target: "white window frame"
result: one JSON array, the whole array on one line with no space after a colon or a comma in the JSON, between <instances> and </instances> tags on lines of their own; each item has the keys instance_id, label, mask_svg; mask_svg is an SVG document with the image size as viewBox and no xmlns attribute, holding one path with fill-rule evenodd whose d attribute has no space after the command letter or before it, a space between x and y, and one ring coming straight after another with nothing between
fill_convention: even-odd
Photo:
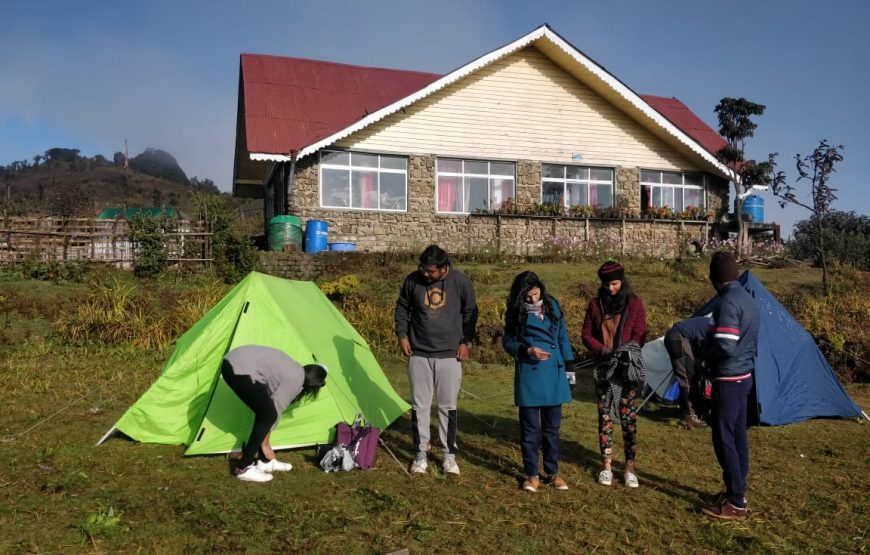
<instances>
[{"instance_id":1,"label":"white window frame","mask_svg":"<svg viewBox=\"0 0 870 555\"><path fill-rule=\"evenodd\" d=\"M435 184L435 208L437 214L469 214L466 204L466 187L465 178L487 178L487 210L493 210L490 205L493 194L492 187L492 179L498 179L504 180L509 178L512 182L512 191L509 198L516 199L516 169L517 165L515 161L501 160L489 160L469 158L447 157L438 157L436 161ZM439 205L440 177L456 177L460 178L462 205L463 211L439 211ZM438 162L448 160L461 162L462 172L443 172L438 169ZM471 163L487 163L487 174L473 173L465 173L466 162ZM512 175L498 174L492 174L491 164L510 164L514 167Z\"/></svg>"},{"instance_id":2,"label":"white window frame","mask_svg":"<svg viewBox=\"0 0 870 555\"><path fill-rule=\"evenodd\" d=\"M659 182L651 182L640 180L640 194L643 195L645 186L650 187L650 200L647 208L661 208L661 206L652 205L653 191L655 187L664 188L670 188L674 189L674 197L675 199L678 189L683 197L683 206L681 210L677 210L674 205L668 207L678 213L687 209L684 198L684 192L688 189L699 190L701 193L701 206L696 206L697 209L706 210L707 202L707 176L704 172L691 171L657 170L641 169L641 176L646 172L659 174ZM669 173L680 174L681 180L681 184L675 184L663 183L663 173ZM701 185L685 184L687 174L700 176L702 183ZM641 204L644 202L641 197Z\"/></svg>"},{"instance_id":3,"label":"white window frame","mask_svg":"<svg viewBox=\"0 0 870 555\"><path fill-rule=\"evenodd\" d=\"M408 170L410 161L407 156L395 154L385 154L356 151L328 149L320 150L320 158L318 174L319 204L320 208L331 209L376 212L407 212L409 203L408 194ZM324 204L323 191L323 169L340 170L346 170L348 174L348 206L333 206ZM356 207L350 206L353 196L353 184L352 171L374 172L377 176L377 208ZM404 182L405 209L380 208L381 197L380 192L380 178L382 173L402 174ZM405 169L381 168L381 156L405 159ZM353 154L378 157L378 166L353 166ZM323 155L329 153L349 154L349 164L347 165L323 162Z\"/></svg>"},{"instance_id":4,"label":"white window frame","mask_svg":"<svg viewBox=\"0 0 870 555\"><path fill-rule=\"evenodd\" d=\"M542 163L542 168L540 190L540 201L543 205L544 199L544 192L543 194L544 181L561 183L563 187L562 203L564 208L568 209L572 206L600 206L603 208L610 208L615 206L615 172L614 168L598 166L585 166L569 164ZM587 202L590 197L590 185L609 185L611 190L611 203L609 206L597 205L592 205ZM567 204L567 184L577 184L586 186L586 192L587 204ZM587 170L590 177L589 179L574 179L565 177L569 167ZM544 177L543 166L562 167L562 178L550 177ZM608 181L591 179L591 170L609 170L612 178Z\"/></svg>"}]
</instances>

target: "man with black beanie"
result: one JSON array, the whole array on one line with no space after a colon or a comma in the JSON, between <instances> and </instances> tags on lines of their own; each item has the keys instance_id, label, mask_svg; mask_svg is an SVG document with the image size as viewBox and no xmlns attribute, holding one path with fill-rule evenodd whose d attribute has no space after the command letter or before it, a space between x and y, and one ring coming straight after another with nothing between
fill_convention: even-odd
<instances>
[{"instance_id":1,"label":"man with black beanie","mask_svg":"<svg viewBox=\"0 0 870 555\"><path fill-rule=\"evenodd\" d=\"M711 413L712 440L715 453L722 470L725 489L700 508L709 517L730 520L745 519L747 515L745 493L749 462L749 450L747 428L747 404L752 389L760 319L760 314L757 303L738 281L738 265L733 253L717 252L711 258L709 277L720 299L713 311L711 326L704 343L703 366L712 384Z\"/></svg>"}]
</instances>

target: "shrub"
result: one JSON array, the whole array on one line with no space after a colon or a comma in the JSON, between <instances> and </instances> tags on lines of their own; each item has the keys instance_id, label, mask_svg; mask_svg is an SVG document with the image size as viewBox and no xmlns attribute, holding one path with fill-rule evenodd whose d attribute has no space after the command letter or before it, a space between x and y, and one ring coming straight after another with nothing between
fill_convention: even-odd
<instances>
[{"instance_id":1,"label":"shrub","mask_svg":"<svg viewBox=\"0 0 870 555\"><path fill-rule=\"evenodd\" d=\"M870 330L866 325L866 315L870 313L870 299L867 295L868 281L859 271L838 265L832 271L832 281L835 294L828 298L818 293L800 289L791 290L781 295L780 301L792 313L814 338L840 379L846 382L870 382L870 369L864 361L870 360Z\"/></svg>"},{"instance_id":2,"label":"shrub","mask_svg":"<svg viewBox=\"0 0 870 555\"><path fill-rule=\"evenodd\" d=\"M230 235L227 239L218 257L218 271L225 283L232 284L238 282L250 273L255 268L257 261L256 249L250 240L246 238L239 237L235 235Z\"/></svg>"},{"instance_id":3,"label":"shrub","mask_svg":"<svg viewBox=\"0 0 870 555\"><path fill-rule=\"evenodd\" d=\"M224 288L216 284L186 289L183 295L171 294L164 290L144 291L113 276L106 283L93 281L88 292L76 299L76 303L55 321L55 328L63 339L76 342L91 341L114 345L127 343L137 348L150 349L162 349L169 345L204 315L224 294Z\"/></svg>"},{"instance_id":4,"label":"shrub","mask_svg":"<svg viewBox=\"0 0 870 555\"><path fill-rule=\"evenodd\" d=\"M172 230L172 221L163 216L153 217L143 213L137 213L130 222L131 236L135 249L135 259L133 267L134 274L138 277L147 278L155 277L165 268L168 255L165 239L166 234Z\"/></svg>"},{"instance_id":5,"label":"shrub","mask_svg":"<svg viewBox=\"0 0 870 555\"><path fill-rule=\"evenodd\" d=\"M56 283L64 283L68 282L77 283L83 282L94 271L94 264L88 260L63 261L45 261L34 258L30 258L20 262L10 263L2 266L2 274L25 279L34 279L44 281L52 281Z\"/></svg>"},{"instance_id":6,"label":"shrub","mask_svg":"<svg viewBox=\"0 0 870 555\"><path fill-rule=\"evenodd\" d=\"M323 294L332 300L340 302L351 295L355 294L360 289L360 283L358 278L352 274L338 277L336 280L326 282L320 285L320 289Z\"/></svg>"},{"instance_id":7,"label":"shrub","mask_svg":"<svg viewBox=\"0 0 870 555\"><path fill-rule=\"evenodd\" d=\"M833 210L827 213L822 220L827 258L865 270L870 270L870 217L850 212L846 212ZM815 219L811 218L795 223L793 238L788 245L788 249L795 258L812 261L819 265L819 256L817 242L818 231Z\"/></svg>"}]
</instances>

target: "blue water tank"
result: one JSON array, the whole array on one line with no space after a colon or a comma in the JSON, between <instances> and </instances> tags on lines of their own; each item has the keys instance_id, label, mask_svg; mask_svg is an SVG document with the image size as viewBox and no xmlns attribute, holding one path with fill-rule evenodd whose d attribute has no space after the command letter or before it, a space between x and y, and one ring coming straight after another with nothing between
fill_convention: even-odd
<instances>
[{"instance_id":1,"label":"blue water tank","mask_svg":"<svg viewBox=\"0 0 870 555\"><path fill-rule=\"evenodd\" d=\"M749 195L744 199L742 211L745 220L755 223L762 223L764 220L764 198L758 195Z\"/></svg>"},{"instance_id":2,"label":"blue water tank","mask_svg":"<svg viewBox=\"0 0 870 555\"><path fill-rule=\"evenodd\" d=\"M328 223L320 220L311 219L306 222L306 225L304 252L308 253L315 253L327 250Z\"/></svg>"}]
</instances>

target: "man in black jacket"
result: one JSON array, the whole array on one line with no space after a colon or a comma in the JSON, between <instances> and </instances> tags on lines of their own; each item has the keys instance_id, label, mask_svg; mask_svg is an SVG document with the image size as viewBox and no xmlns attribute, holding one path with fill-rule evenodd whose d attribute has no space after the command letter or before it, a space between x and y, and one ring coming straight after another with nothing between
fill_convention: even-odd
<instances>
[{"instance_id":1,"label":"man in black jacket","mask_svg":"<svg viewBox=\"0 0 870 555\"><path fill-rule=\"evenodd\" d=\"M411 467L411 474L426 474L430 434L429 424L433 392L437 399L439 418L439 437L444 450L442 469L445 474L460 474L456 461L457 401L462 375L462 363L468 358L469 348L475 332L477 309L474 289L468 276L452 268L447 252L435 245L429 245L419 257L419 269L406 277L400 291L395 310L395 330L402 351L409 359L408 372L411 389L413 438L416 455Z\"/></svg>"},{"instance_id":2,"label":"man in black jacket","mask_svg":"<svg viewBox=\"0 0 870 555\"><path fill-rule=\"evenodd\" d=\"M711 327L705 342L703 363L712 385L712 411L711 420L713 447L722 470L726 489L700 508L707 516L728 520L745 519L747 515L745 493L749 462L749 450L747 428L747 404L752 389L760 321L760 313L757 303L738 281L737 261L731 253L716 252L710 261L710 280L718 292L719 301L713 311Z\"/></svg>"}]
</instances>

